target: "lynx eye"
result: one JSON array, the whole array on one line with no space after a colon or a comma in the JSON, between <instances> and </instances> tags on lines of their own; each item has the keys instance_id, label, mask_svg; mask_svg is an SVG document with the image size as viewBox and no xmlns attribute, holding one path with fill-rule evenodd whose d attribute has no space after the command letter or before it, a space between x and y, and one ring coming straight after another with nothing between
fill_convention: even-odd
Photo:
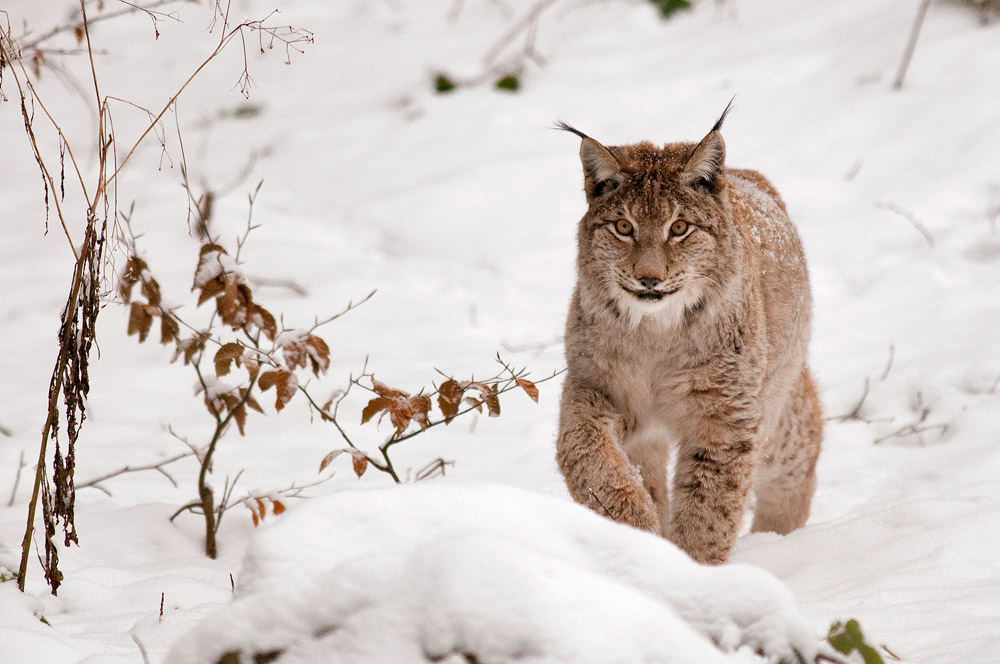
<instances>
[{"instance_id":1,"label":"lynx eye","mask_svg":"<svg viewBox=\"0 0 1000 664\"><path fill-rule=\"evenodd\" d=\"M614 224L616 232L620 235L625 236L631 236L634 230L633 225L631 222L625 219L618 219Z\"/></svg>"},{"instance_id":2,"label":"lynx eye","mask_svg":"<svg viewBox=\"0 0 1000 664\"><path fill-rule=\"evenodd\" d=\"M675 220L670 227L670 233L672 237L680 237L684 235L688 232L690 225L686 221L680 220Z\"/></svg>"}]
</instances>

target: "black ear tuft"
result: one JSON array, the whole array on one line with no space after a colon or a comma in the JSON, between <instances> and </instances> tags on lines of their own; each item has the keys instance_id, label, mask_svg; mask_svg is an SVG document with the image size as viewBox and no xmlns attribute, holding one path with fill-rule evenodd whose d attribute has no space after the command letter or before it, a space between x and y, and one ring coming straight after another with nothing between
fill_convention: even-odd
<instances>
[{"instance_id":1,"label":"black ear tuft","mask_svg":"<svg viewBox=\"0 0 1000 664\"><path fill-rule=\"evenodd\" d=\"M585 176L584 187L588 200L593 200L613 190L619 186L622 180L622 167L618 157L613 150L606 147L570 125L562 121L558 121L553 128L571 133L581 138L580 156Z\"/></svg>"},{"instance_id":2,"label":"black ear tuft","mask_svg":"<svg viewBox=\"0 0 1000 664\"><path fill-rule=\"evenodd\" d=\"M733 103L735 99L735 94L730 100L723 112L713 127L711 131L715 132L720 131L726 118L733 107Z\"/></svg>"},{"instance_id":3,"label":"black ear tuft","mask_svg":"<svg viewBox=\"0 0 1000 664\"><path fill-rule=\"evenodd\" d=\"M582 139L590 138L587 135L573 127L567 123L563 121L559 120L554 124L553 129L558 130L565 131L576 135Z\"/></svg>"}]
</instances>

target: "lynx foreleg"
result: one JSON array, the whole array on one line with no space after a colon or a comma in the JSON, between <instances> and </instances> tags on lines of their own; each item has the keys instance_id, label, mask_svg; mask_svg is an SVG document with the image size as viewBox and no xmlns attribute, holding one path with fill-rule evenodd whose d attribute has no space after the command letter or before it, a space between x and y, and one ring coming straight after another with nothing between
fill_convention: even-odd
<instances>
[{"instance_id":1,"label":"lynx foreleg","mask_svg":"<svg viewBox=\"0 0 1000 664\"><path fill-rule=\"evenodd\" d=\"M557 460L573 499L617 521L661 535L660 521L657 511L637 469L631 466L621 447L625 424L624 419L605 396L596 390L567 383L562 396L559 436L557 442Z\"/></svg>"},{"instance_id":2,"label":"lynx foreleg","mask_svg":"<svg viewBox=\"0 0 1000 664\"><path fill-rule=\"evenodd\" d=\"M678 457L674 482L673 511L668 537L698 562L716 564L725 562L737 536L752 481L752 443L747 439L723 446L701 446L684 450Z\"/></svg>"}]
</instances>

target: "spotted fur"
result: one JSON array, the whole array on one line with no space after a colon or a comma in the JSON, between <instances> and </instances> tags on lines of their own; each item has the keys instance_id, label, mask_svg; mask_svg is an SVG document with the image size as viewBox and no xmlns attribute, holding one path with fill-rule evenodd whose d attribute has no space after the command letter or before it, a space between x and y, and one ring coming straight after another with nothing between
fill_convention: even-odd
<instances>
[{"instance_id":1,"label":"spotted fur","mask_svg":"<svg viewBox=\"0 0 1000 664\"><path fill-rule=\"evenodd\" d=\"M822 432L821 406L806 363L811 317L811 293L801 242L774 187L758 172L725 168L725 147L720 131L724 116L701 142L656 146L647 142L608 148L568 125L560 127L579 135L588 208L578 227L577 285L570 304L565 336L568 371L562 397L557 459L573 498L610 518L669 537L699 562L718 563L727 560L752 492L757 493L753 529L786 533L802 525L808 517ZM671 236L670 226L679 220L687 224L681 235ZM675 471L669 492L667 467L672 454Z\"/></svg>"}]
</instances>

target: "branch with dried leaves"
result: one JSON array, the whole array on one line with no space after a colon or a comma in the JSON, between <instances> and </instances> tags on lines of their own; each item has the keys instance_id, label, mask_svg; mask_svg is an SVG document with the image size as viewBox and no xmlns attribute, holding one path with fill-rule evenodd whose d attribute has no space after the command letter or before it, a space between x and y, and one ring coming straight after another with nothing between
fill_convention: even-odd
<instances>
[{"instance_id":1,"label":"branch with dried leaves","mask_svg":"<svg viewBox=\"0 0 1000 664\"><path fill-rule=\"evenodd\" d=\"M59 336L59 351L50 383L47 409L32 494L29 504L19 572L19 588L24 589L37 505L41 500L45 530L45 558L42 562L46 577L54 595L62 579L54 537L58 523L62 522L65 546L75 541L74 500L75 446L85 414L85 405L90 386L88 374L89 354L95 339L95 323L100 307L98 290L106 264L105 245L109 215L115 221L118 175L150 133L157 133L162 119L195 77L237 36L246 48L245 33L258 34L261 51L283 43L287 55L313 40L310 32L266 24L271 15L259 21L247 21L231 28L226 7L221 36L214 49L156 114L147 111L151 121L124 156L119 158L110 102L114 99L101 94L90 31L91 23L121 15L115 11L89 19L87 2L79 0L79 21L72 27L81 54L87 55L96 114L97 169L79 163L71 142L35 87L45 53L41 43L70 28L64 23L23 44L13 36L8 13L0 11L0 99L7 100L2 88L4 73L14 83L29 146L42 178L46 224L52 203L76 264L61 320ZM83 242L79 246L73 239L64 205L66 190L66 156L75 175L75 183L86 202ZM59 145L58 170L38 144L35 109L46 130L53 132ZM156 21L170 16L153 11L157 3L144 7L125 2L129 11L142 11L152 18L157 36ZM46 470L49 441L54 442L53 475L50 483ZM240 77L241 91L246 95L252 82L244 59L244 69ZM64 413L66 422L65 451L61 450L57 424ZM90 188L83 172L95 172Z\"/></svg>"},{"instance_id":2,"label":"branch with dried leaves","mask_svg":"<svg viewBox=\"0 0 1000 664\"><path fill-rule=\"evenodd\" d=\"M429 391L422 390L414 395L379 382L371 373L363 372L361 376L350 379L348 389L321 406L312 397L304 387L300 388L322 419L334 425L347 446L329 452L320 463L320 473L340 455L346 453L351 457L354 471L360 478L369 466L387 474L397 483L403 482L390 455L391 447L422 434L436 426L449 424L456 418L474 411L496 417L500 415L500 396L515 389L523 390L536 404L540 395L536 385L552 379L563 372L559 371L537 381L529 381L526 368L516 369L502 360L498 354L496 359L502 368L497 374L484 380L459 381L442 373L446 380ZM374 421L379 424L387 416L394 430L378 447L379 458L366 453L354 443L337 419L340 404L354 386L368 391L374 395L362 411L361 424ZM431 413L435 402L441 416L434 418ZM435 469L443 474L444 463L442 459ZM418 478L427 473L417 472Z\"/></svg>"},{"instance_id":3,"label":"branch with dried leaves","mask_svg":"<svg viewBox=\"0 0 1000 664\"><path fill-rule=\"evenodd\" d=\"M197 377L197 389L214 424L213 432L205 446L191 446L200 464L196 500L181 508L174 516L186 510L201 514L205 520L206 555L214 559L217 554L217 534L222 517L232 504L231 496L239 476L227 483L218 500L210 482L212 461L219 444L234 423L240 435L244 435L249 411L265 412L256 398L273 389L275 394L275 410L280 412L296 394L299 383L297 371L310 369L316 377L326 373L330 365L330 351L325 341L314 333L317 328L336 319L357 305L351 302L344 311L323 321L316 320L307 331L285 329L271 312L258 303L237 261L250 232L256 227L251 220L255 195L251 195L246 232L237 239L237 251L232 255L216 240L210 240L200 247L191 291L197 294L196 308L213 303L206 328L198 328L183 319L176 310L164 306L160 285L139 253L129 217L122 216L127 235L123 234L122 243L130 253L119 283L119 297L129 308L128 334L136 336L141 344L148 339L155 320L159 319L160 343L174 346L173 362L182 359L185 366L191 366ZM234 378L236 369L243 369L247 374L234 385L222 380Z\"/></svg>"}]
</instances>

